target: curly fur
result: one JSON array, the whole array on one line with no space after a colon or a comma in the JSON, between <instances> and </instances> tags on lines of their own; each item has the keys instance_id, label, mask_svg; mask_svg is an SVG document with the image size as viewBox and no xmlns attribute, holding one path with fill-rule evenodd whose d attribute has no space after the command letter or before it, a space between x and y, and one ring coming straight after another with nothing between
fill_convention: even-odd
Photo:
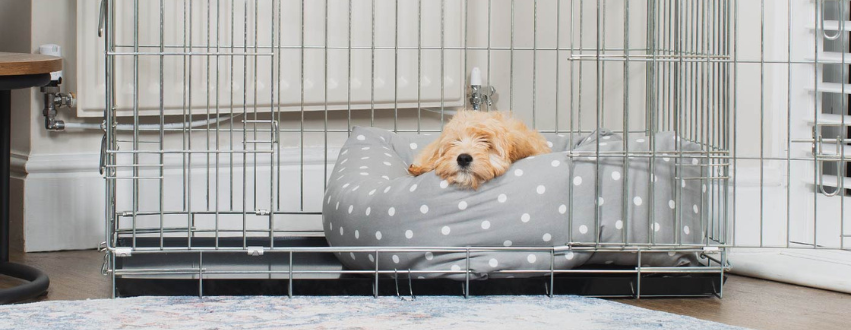
<instances>
[{"instance_id":1,"label":"curly fur","mask_svg":"<svg viewBox=\"0 0 851 330\"><path fill-rule=\"evenodd\" d=\"M513 162L531 156L551 152L544 137L535 130L527 128L525 124L508 113L500 112L484 112L467 110L458 112L450 122L446 124L440 137L423 149L409 168L409 173L416 176L432 171L451 184L476 189L485 182L505 173ZM460 154L469 154L473 159L469 166L460 166L457 159Z\"/></svg>"}]
</instances>

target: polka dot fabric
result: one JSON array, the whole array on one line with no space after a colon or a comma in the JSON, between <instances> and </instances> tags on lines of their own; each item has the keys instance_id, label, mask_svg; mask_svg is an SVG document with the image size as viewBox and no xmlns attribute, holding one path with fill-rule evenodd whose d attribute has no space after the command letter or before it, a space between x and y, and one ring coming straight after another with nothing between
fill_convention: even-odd
<instances>
[{"instance_id":1,"label":"polka dot fabric","mask_svg":"<svg viewBox=\"0 0 851 330\"><path fill-rule=\"evenodd\" d=\"M700 212L693 212L692 205L701 206L701 181L687 181L684 189L674 178L674 167L680 163L678 176L699 177L701 167L692 165L692 158L671 157L667 162L659 157L653 162L656 181L650 186L649 158L631 158L625 171L623 157L604 157L605 152L622 151L626 143L620 136L601 130L600 156L593 153L598 149L596 133L587 136L545 135L552 145L553 153L519 160L505 174L485 184L475 191L448 185L432 172L416 177L408 175L407 168L420 149L435 139L437 135L402 135L376 128L356 127L342 149L329 179L323 206L323 227L330 246L421 246L542 247L563 246L569 242L593 242L597 236L604 242L621 242L628 236L629 242L684 243L700 243ZM338 255L343 264L350 269L375 269L375 262L383 270L440 270L446 274L422 274L427 278L464 279L465 253L430 252L422 252L360 253ZM471 252L472 278L506 277L493 271L519 269L550 269L549 252ZM555 268L568 269L588 264L635 264L635 254L616 254L569 252L557 253ZM694 255L650 253L642 255L642 263L657 266L675 266L697 263ZM660 132L655 138L657 153L675 149L674 134ZM628 141L629 150L648 151L650 138L641 136ZM624 187L628 194L626 215L622 206ZM683 142L685 150L701 150L696 146ZM568 157L569 150L591 154ZM652 210L654 227L647 221ZM516 277L532 276L536 274L511 274ZM599 181L599 189L595 189L595 180ZM596 175L598 161L600 173Z\"/></svg>"}]
</instances>

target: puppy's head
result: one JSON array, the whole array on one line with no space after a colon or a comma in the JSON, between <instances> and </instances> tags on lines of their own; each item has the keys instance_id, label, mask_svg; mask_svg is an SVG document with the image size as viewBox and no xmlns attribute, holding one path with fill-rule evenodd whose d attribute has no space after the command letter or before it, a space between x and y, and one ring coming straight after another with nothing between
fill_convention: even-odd
<instances>
[{"instance_id":1,"label":"puppy's head","mask_svg":"<svg viewBox=\"0 0 851 330\"><path fill-rule=\"evenodd\" d=\"M472 111L461 111L445 127L439 143L438 157L435 167L435 173L448 182L461 186L476 189L483 183L506 172L511 164L510 156L513 147L509 134L509 125L506 119L501 114Z\"/></svg>"}]
</instances>

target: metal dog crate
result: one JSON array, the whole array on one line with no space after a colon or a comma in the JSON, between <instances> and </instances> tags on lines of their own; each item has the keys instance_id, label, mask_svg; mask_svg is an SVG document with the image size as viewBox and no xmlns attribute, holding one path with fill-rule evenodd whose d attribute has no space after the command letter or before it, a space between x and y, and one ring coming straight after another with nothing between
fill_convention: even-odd
<instances>
[{"instance_id":1,"label":"metal dog crate","mask_svg":"<svg viewBox=\"0 0 851 330\"><path fill-rule=\"evenodd\" d=\"M700 253L703 266L683 268L636 266L621 268L604 265L542 272L540 279L483 281L493 284L463 282L455 294L506 292L500 288L532 287L545 294L721 296L730 247L844 248L845 129L851 121L846 115L847 76L847 2L736 0L321 0L102 0L99 9L103 72L97 80L103 94L105 133L101 150L107 195L104 273L113 277L113 290L169 280L192 281L191 294L207 294L218 281L245 280L279 282L280 293L353 293L358 287L373 295L439 292L447 286L436 280L413 280L406 271L363 271L344 269L333 255L365 249L326 246L321 227L321 198L338 151L354 126L377 126L403 134L437 134L456 109L509 110L542 132L570 134L608 128L619 134L644 134L652 139L659 131L671 131L703 146L702 182L706 201L702 245L580 242L552 248L512 247L511 251L547 250L553 257L573 250L637 254L683 252ZM468 87L468 77L473 67L481 68L483 86ZM659 155L626 152L596 157L655 157ZM435 251L488 251L489 247L453 247ZM404 251L405 247L366 247L377 253ZM186 285L165 290L170 293L186 292Z\"/></svg>"}]
</instances>

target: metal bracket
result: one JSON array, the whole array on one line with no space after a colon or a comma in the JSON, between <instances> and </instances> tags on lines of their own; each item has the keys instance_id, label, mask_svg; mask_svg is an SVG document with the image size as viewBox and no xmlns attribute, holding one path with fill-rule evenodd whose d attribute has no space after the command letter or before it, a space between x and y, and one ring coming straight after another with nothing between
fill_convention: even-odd
<instances>
[{"instance_id":1,"label":"metal bracket","mask_svg":"<svg viewBox=\"0 0 851 330\"><path fill-rule=\"evenodd\" d=\"M554 246L553 248L554 252L567 251L571 250L571 246L567 245L562 245L558 246Z\"/></svg>"},{"instance_id":2,"label":"metal bracket","mask_svg":"<svg viewBox=\"0 0 851 330\"><path fill-rule=\"evenodd\" d=\"M251 246L247 247L247 254L250 256L262 256L264 253L264 247L260 246Z\"/></svg>"},{"instance_id":3,"label":"metal bracket","mask_svg":"<svg viewBox=\"0 0 851 330\"><path fill-rule=\"evenodd\" d=\"M703 253L708 253L715 254L720 252L720 251L719 247L713 246L705 246L707 247L703 247Z\"/></svg>"},{"instance_id":4,"label":"metal bracket","mask_svg":"<svg viewBox=\"0 0 851 330\"><path fill-rule=\"evenodd\" d=\"M129 247L121 247L119 248L114 248L112 252L116 257L131 257L132 255L132 251L133 249Z\"/></svg>"}]
</instances>

